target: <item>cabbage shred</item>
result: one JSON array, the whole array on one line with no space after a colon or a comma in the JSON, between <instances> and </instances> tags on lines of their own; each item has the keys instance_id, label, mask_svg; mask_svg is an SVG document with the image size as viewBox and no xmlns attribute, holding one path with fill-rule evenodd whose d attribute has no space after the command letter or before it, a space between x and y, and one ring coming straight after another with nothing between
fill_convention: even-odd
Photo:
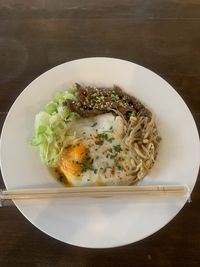
<instances>
[{"instance_id":1,"label":"cabbage shred","mask_svg":"<svg viewBox=\"0 0 200 267\"><path fill-rule=\"evenodd\" d=\"M67 133L72 121L76 120L80 116L76 113L70 111L64 103L68 99L75 101L77 101L76 94L76 87L74 86L67 91L59 94L55 96L55 98L46 105L45 110L40 112L36 115L34 129L35 127L35 134L31 142L33 146L39 146L40 154L41 159L44 164L50 167L56 167L63 150L67 145L74 137L68 135Z\"/></svg>"}]
</instances>

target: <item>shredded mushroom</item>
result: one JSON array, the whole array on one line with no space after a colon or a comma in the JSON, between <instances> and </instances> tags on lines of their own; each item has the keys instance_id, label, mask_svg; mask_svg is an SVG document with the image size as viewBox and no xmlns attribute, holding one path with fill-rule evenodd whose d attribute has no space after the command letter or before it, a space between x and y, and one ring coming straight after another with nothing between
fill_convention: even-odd
<instances>
[{"instance_id":1,"label":"shredded mushroom","mask_svg":"<svg viewBox=\"0 0 200 267\"><path fill-rule=\"evenodd\" d=\"M159 143L161 139L158 134L157 128L153 117L148 117L138 114L136 115L132 115L127 122L124 117L122 122L126 121L126 131L124 134L124 145L130 152L131 160L130 164L123 164L123 166L126 171L130 176L134 177L134 183L144 178L150 170L154 164L155 160L157 156ZM123 116L123 115L118 113L118 115Z\"/></svg>"}]
</instances>

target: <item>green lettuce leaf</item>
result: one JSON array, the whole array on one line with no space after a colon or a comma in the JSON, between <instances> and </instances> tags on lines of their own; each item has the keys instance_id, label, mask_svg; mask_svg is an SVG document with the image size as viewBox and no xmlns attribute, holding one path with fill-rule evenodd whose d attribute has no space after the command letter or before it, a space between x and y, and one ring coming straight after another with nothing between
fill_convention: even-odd
<instances>
[{"instance_id":1,"label":"green lettuce leaf","mask_svg":"<svg viewBox=\"0 0 200 267\"><path fill-rule=\"evenodd\" d=\"M76 120L79 117L77 113L71 112L64 103L68 99L75 101L77 101L76 94L76 88L72 87L71 86L70 90L56 95L54 99L47 104L44 111L39 112L36 116L35 121L35 135L30 143L34 146L39 146L41 159L44 164L50 167L56 167L56 166L64 148L74 137L68 135L68 130L72 121Z\"/></svg>"}]
</instances>

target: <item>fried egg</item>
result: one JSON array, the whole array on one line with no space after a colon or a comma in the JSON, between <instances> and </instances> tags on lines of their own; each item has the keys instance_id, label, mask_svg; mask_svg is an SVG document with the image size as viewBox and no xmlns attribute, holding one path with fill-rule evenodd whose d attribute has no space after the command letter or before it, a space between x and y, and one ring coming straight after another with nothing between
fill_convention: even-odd
<instances>
[{"instance_id":1,"label":"fried egg","mask_svg":"<svg viewBox=\"0 0 200 267\"><path fill-rule=\"evenodd\" d=\"M128 149L125 146L122 138L124 129L122 118L119 116L115 116L108 112L107 114L99 115L95 117L85 119L81 118L72 124L70 129L69 134L74 136L75 140L70 145L65 148L59 163L58 169L64 176L68 183L72 186L90 186L113 185L129 185L132 181L132 177L127 172L127 168L130 163L131 161L131 156ZM126 168L124 168L125 164Z\"/></svg>"}]
</instances>

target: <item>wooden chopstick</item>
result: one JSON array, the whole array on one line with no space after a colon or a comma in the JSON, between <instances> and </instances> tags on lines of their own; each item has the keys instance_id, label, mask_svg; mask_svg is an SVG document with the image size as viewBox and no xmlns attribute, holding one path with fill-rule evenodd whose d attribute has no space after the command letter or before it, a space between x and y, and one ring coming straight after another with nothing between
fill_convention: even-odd
<instances>
[{"instance_id":1,"label":"wooden chopstick","mask_svg":"<svg viewBox=\"0 0 200 267\"><path fill-rule=\"evenodd\" d=\"M153 185L149 186L117 186L85 187L76 187L54 188L27 189L7 190L2 190L1 195L1 200L5 200L12 199L10 200L27 199L37 199L65 197L106 197L126 195L150 195L148 194L155 195L155 194L166 195L177 194L186 195L189 193L189 189L187 185Z\"/></svg>"}]
</instances>

